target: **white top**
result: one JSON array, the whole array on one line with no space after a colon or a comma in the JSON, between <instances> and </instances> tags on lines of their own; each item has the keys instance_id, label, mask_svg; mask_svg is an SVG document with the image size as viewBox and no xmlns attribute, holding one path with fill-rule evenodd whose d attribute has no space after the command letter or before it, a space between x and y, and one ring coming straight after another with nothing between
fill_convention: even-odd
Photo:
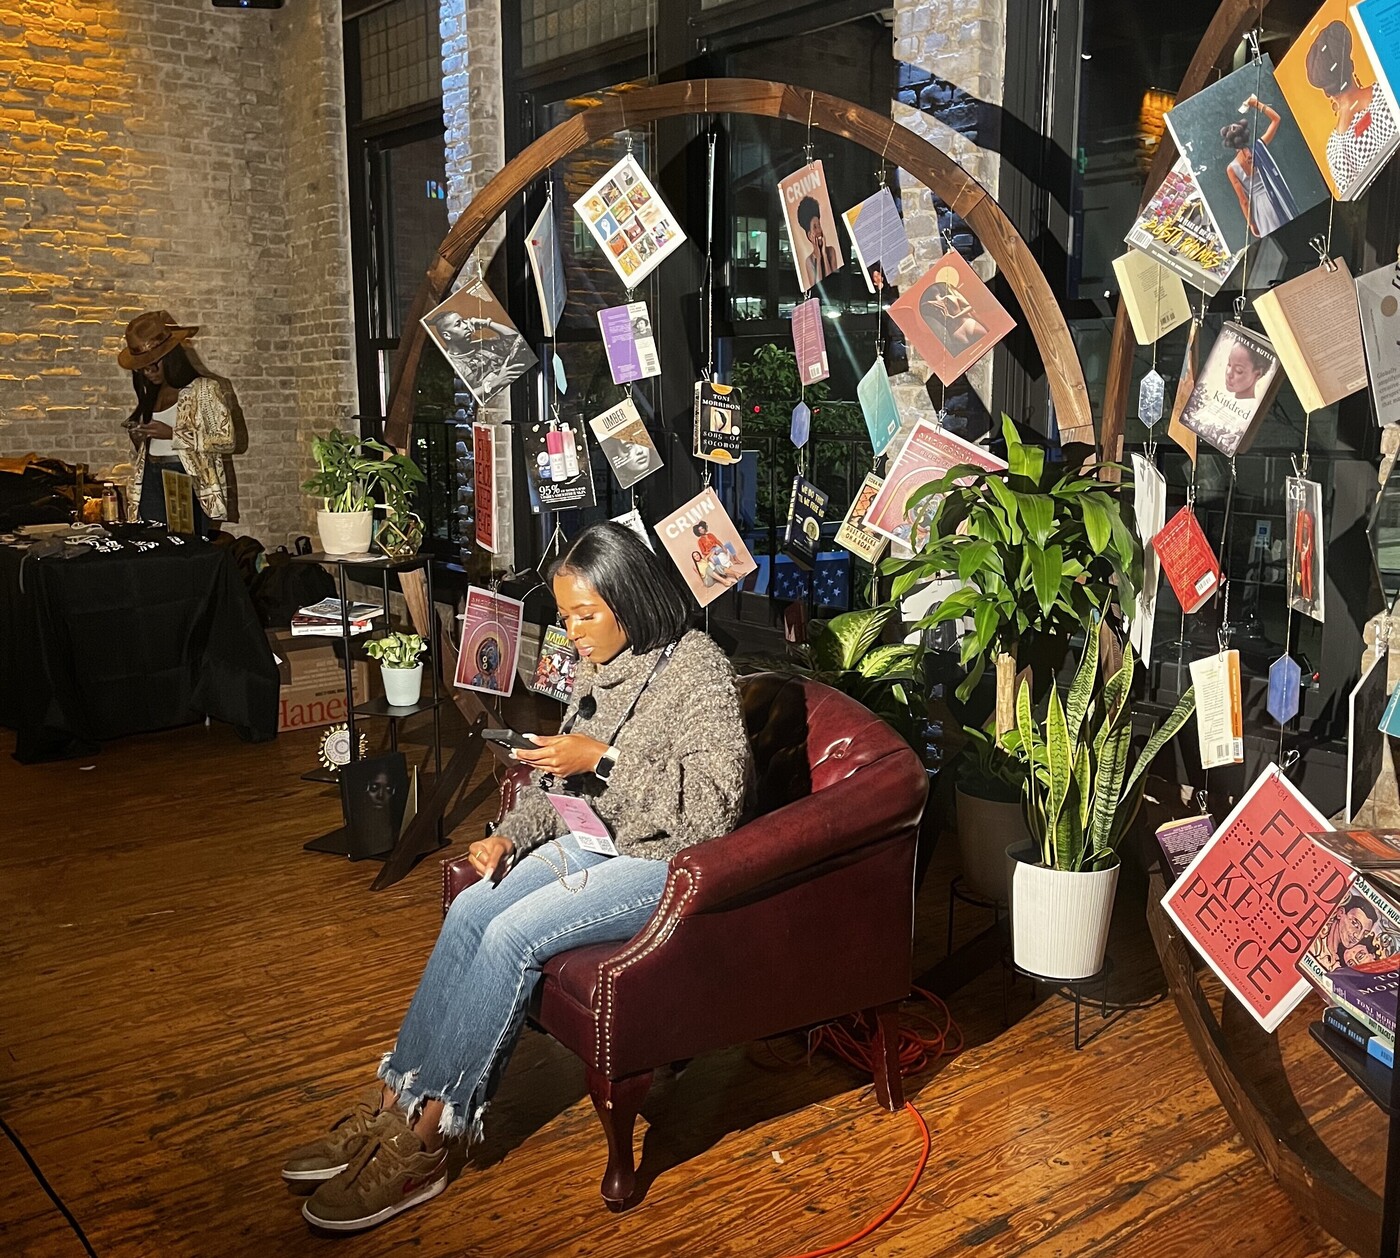
<instances>
[{"instance_id":1,"label":"white top","mask_svg":"<svg viewBox=\"0 0 1400 1258\"><path fill-rule=\"evenodd\" d=\"M170 457L177 453L171 440L151 438L148 444L148 452L149 456ZM153 414L152 418L154 422L160 422L170 426L173 432L178 404Z\"/></svg>"}]
</instances>

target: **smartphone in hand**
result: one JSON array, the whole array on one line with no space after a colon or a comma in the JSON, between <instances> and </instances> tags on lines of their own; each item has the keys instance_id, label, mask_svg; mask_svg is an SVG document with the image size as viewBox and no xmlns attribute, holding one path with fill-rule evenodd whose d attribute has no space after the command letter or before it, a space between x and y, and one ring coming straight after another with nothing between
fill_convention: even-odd
<instances>
[{"instance_id":1,"label":"smartphone in hand","mask_svg":"<svg viewBox=\"0 0 1400 1258\"><path fill-rule=\"evenodd\" d=\"M482 738L488 741L510 749L535 749L538 745L530 738L511 729L484 729L481 733Z\"/></svg>"}]
</instances>

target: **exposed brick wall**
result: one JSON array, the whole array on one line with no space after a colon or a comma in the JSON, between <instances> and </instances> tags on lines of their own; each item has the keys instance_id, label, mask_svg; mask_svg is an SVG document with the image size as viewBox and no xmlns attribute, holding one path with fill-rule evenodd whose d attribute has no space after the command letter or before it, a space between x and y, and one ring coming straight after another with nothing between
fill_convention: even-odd
<instances>
[{"instance_id":1,"label":"exposed brick wall","mask_svg":"<svg viewBox=\"0 0 1400 1258\"><path fill-rule=\"evenodd\" d=\"M133 404L130 378L115 363L125 321L145 308L162 307L204 329L194 343L206 368L233 383L247 428L248 448L234 460L241 528L273 544L304 528L308 509L296 488L310 459L301 433L349 417L354 397L339 7L337 0L302 0L276 13L214 10L203 0L146 0L141 4L75 4L60 0L0 0L0 126L11 138L0 158L0 452L34 450L88 463L96 471L129 457L129 444L119 424Z\"/></svg>"},{"instance_id":2,"label":"exposed brick wall","mask_svg":"<svg viewBox=\"0 0 1400 1258\"><path fill-rule=\"evenodd\" d=\"M906 67L891 116L947 153L996 197L998 187L999 153L979 144L983 115L1003 102L1006 0L896 0L893 32L895 58ZM922 183L900 171L901 203L912 248L909 275L921 275L944 249L939 227L953 231L955 244L985 280L995 272L994 264L960 229L960 224ZM968 388L949 388L950 427L959 428L990 402L993 357L989 355L967 375ZM933 409L923 383L930 371L911 348L911 373L891 381L907 424Z\"/></svg>"}]
</instances>

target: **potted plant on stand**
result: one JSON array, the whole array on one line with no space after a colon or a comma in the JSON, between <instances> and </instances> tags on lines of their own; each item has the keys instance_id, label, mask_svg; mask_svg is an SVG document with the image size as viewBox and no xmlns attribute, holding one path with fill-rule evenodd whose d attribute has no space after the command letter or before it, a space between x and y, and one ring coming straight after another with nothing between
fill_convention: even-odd
<instances>
[{"instance_id":1,"label":"potted plant on stand","mask_svg":"<svg viewBox=\"0 0 1400 1258\"><path fill-rule=\"evenodd\" d=\"M414 488L427 480L420 468L407 455L393 454L381 460L376 470L376 476L383 488L385 515L375 534L375 544L392 559L406 559L416 554L422 545L424 530L423 520L411 510Z\"/></svg>"},{"instance_id":2,"label":"potted plant on stand","mask_svg":"<svg viewBox=\"0 0 1400 1258\"><path fill-rule=\"evenodd\" d=\"M1032 842L1008 847L1013 960L1021 969L1049 978L1076 981L1101 970L1118 879L1120 843L1141 809L1147 767L1195 710L1194 691L1189 688L1160 727L1151 734L1130 773L1127 768L1132 738L1131 691L1136 662L1130 646L1119 655L1117 641L1103 638L1100 623L1093 624L1086 639L1083 656L1063 703L1052 685L1042 720L1034 716L1029 683L1023 679L1016 698L1016 730L1005 740L1025 770L1024 807Z\"/></svg>"},{"instance_id":3,"label":"potted plant on stand","mask_svg":"<svg viewBox=\"0 0 1400 1258\"><path fill-rule=\"evenodd\" d=\"M1002 419L1008 467L993 472L966 464L955 467L911 496L911 508L933 495L941 495L926 543L912 559L886 561L883 571L894 576L892 595L898 600L925 581L953 574L962 585L916 624L920 630L970 617L972 625L961 641L960 659L968 674L954 692L965 703L983 676L989 656L994 662L997 692L991 731L969 726L970 755L964 755L958 788L958 835L965 877L988 899L1006 901L1003 851L1008 830L1025 838L1019 799L1023 773L1011 756L1006 737L1015 724L1015 686L1019 669L1028 667L1038 690L1048 685L1067 654L1071 637L1102 617L1132 616L1142 571L1142 549L1122 510L1123 483L1099 481L1091 446L1065 446L1060 462L1050 460L1045 449L1026 444L1009 418Z\"/></svg>"},{"instance_id":4,"label":"potted plant on stand","mask_svg":"<svg viewBox=\"0 0 1400 1258\"><path fill-rule=\"evenodd\" d=\"M386 701L393 707L411 707L417 703L421 694L423 667L421 656L425 645L423 639L416 633L392 632L383 637L374 639L365 644L366 653L380 663Z\"/></svg>"},{"instance_id":5,"label":"potted plant on stand","mask_svg":"<svg viewBox=\"0 0 1400 1258\"><path fill-rule=\"evenodd\" d=\"M404 517L408 517L407 498L411 486L425 477L407 456L397 454L379 441L357 438L334 428L322 436L313 439L312 451L318 471L302 485L303 492L319 497L324 505L317 513L317 525L323 552L329 555L366 554L370 549L373 532L373 493L376 483L382 483L390 495L398 494L397 504Z\"/></svg>"}]
</instances>

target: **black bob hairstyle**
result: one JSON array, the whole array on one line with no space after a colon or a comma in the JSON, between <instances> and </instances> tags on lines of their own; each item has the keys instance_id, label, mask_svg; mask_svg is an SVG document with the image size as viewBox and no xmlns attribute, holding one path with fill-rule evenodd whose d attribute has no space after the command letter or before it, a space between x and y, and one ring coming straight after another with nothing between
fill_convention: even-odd
<instances>
[{"instance_id":1,"label":"black bob hairstyle","mask_svg":"<svg viewBox=\"0 0 1400 1258\"><path fill-rule=\"evenodd\" d=\"M666 566L631 529L614 522L602 522L586 528L574 539L549 570L550 582L563 571L577 576L593 588L618 620L634 653L653 651L679 639L689 627L693 607Z\"/></svg>"}]
</instances>

